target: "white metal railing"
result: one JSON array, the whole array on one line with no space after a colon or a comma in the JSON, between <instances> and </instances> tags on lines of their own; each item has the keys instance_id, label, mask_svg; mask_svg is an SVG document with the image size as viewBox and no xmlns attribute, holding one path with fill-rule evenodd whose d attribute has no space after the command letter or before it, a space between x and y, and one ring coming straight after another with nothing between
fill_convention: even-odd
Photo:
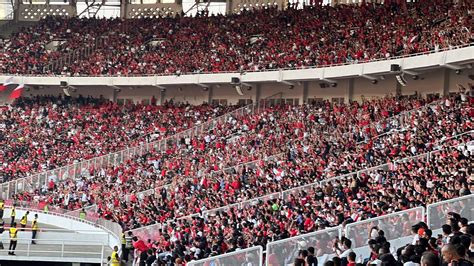
<instances>
[{"instance_id":1,"label":"white metal railing","mask_svg":"<svg viewBox=\"0 0 474 266\"><path fill-rule=\"evenodd\" d=\"M385 237L388 241L411 235L411 226L416 223L424 220L425 210L423 206L414 208L366 220L359 221L348 224L345 228L345 237L350 239L352 242L352 248L357 248L368 245L366 244L370 237L371 230L375 227L379 230L383 230L385 234Z\"/></svg>"},{"instance_id":2,"label":"white metal railing","mask_svg":"<svg viewBox=\"0 0 474 266\"><path fill-rule=\"evenodd\" d=\"M121 231L118 234L118 228L121 226L112 221L106 220L108 222L103 222L104 219L99 217L95 220L82 219L79 217L71 216L63 213L47 212L43 210L30 209L30 208L17 207L16 209L19 210L26 210L24 211L31 210L40 213L61 217L77 221L88 224L90 225L101 229L108 233L114 238L118 241L119 239L120 241Z\"/></svg>"},{"instance_id":3,"label":"white metal railing","mask_svg":"<svg viewBox=\"0 0 474 266\"><path fill-rule=\"evenodd\" d=\"M342 226L337 226L335 227L329 228L305 234L281 240L273 241L269 242L266 246L266 265L270 266L291 265L298 256L299 251L311 247L315 247L315 257L321 257L326 256L334 253L332 249L335 242L342 234Z\"/></svg>"},{"instance_id":4,"label":"white metal railing","mask_svg":"<svg viewBox=\"0 0 474 266\"><path fill-rule=\"evenodd\" d=\"M18 246L19 248L14 251L17 255L30 257L31 256L58 257L71 259L71 257L92 259L96 259L101 264L105 262L104 259L106 256L105 252L106 250L103 244L93 241L86 241L70 239L43 239L21 238L17 238ZM100 251L101 252L93 251L85 251L77 248L78 246L84 248L92 248ZM5 245L4 249L0 249L0 256L10 251ZM41 243L42 242L48 242L48 247L43 249ZM68 245L74 245L73 250L68 250ZM33 246L32 241L39 243Z\"/></svg>"},{"instance_id":5,"label":"white metal railing","mask_svg":"<svg viewBox=\"0 0 474 266\"><path fill-rule=\"evenodd\" d=\"M453 199L431 204L427 206L427 225L431 228L441 228L442 225L448 223L448 217L450 212L455 212L466 218L470 221L474 221L474 193L469 195Z\"/></svg>"},{"instance_id":6,"label":"white metal railing","mask_svg":"<svg viewBox=\"0 0 474 266\"><path fill-rule=\"evenodd\" d=\"M263 247L259 246L252 247L236 251L220 255L196 261L187 262L187 266L204 266L209 265L230 266L243 265L250 266L254 266L263 265Z\"/></svg>"}]
</instances>

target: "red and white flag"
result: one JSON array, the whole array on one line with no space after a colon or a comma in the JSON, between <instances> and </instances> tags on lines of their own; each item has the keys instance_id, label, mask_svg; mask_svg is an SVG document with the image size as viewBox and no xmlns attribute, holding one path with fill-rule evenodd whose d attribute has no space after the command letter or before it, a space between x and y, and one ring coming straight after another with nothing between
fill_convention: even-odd
<instances>
[{"instance_id":1,"label":"red and white flag","mask_svg":"<svg viewBox=\"0 0 474 266\"><path fill-rule=\"evenodd\" d=\"M24 86L24 84L19 84L12 92L10 95L10 99L15 99L19 98L22 94Z\"/></svg>"},{"instance_id":2,"label":"red and white flag","mask_svg":"<svg viewBox=\"0 0 474 266\"><path fill-rule=\"evenodd\" d=\"M13 77L8 77L2 85L0 85L0 92L3 91L5 91L6 90L8 85L10 85L14 83L13 81Z\"/></svg>"}]
</instances>

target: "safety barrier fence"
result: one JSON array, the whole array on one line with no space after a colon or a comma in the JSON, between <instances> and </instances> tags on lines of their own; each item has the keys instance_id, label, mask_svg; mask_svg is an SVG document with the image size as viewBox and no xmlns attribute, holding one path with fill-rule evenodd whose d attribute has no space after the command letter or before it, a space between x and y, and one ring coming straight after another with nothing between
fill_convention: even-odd
<instances>
[{"instance_id":1,"label":"safety barrier fence","mask_svg":"<svg viewBox=\"0 0 474 266\"><path fill-rule=\"evenodd\" d=\"M335 255L333 248L336 241L344 236L351 240L352 244L351 248L356 249L360 247L368 246L368 242L370 233L375 227L379 230L383 230L388 241L394 241L399 239L412 237L411 226L422 221L427 221L428 226L433 230L437 229L447 222L446 216L442 217L430 217L430 212L433 213L438 210L439 206L446 210L450 210L459 213L462 217L466 217L469 221L474 221L474 209L473 211L474 194L465 196L428 205L427 204L426 209L429 213L425 216L425 207L421 206L370 219L360 221L348 224L344 227L340 226L333 227L285 239L281 240L272 241L267 244L264 252L265 264L261 263L255 263L250 265L257 266L261 266L290 265L298 255L299 250L315 247L315 252L319 262L323 262ZM236 253L229 253L188 263L187 265L211 265L204 263L214 262L214 265L224 265L218 263L232 261L236 258ZM246 254L262 246L255 246L246 249L240 250L238 254Z\"/></svg>"},{"instance_id":2,"label":"safety barrier fence","mask_svg":"<svg viewBox=\"0 0 474 266\"><path fill-rule=\"evenodd\" d=\"M250 265L254 266L258 265L262 265L263 261L263 248L260 246L257 246L245 249L244 249L221 255L187 263L188 266L203 266L212 265L227 266L246 265Z\"/></svg>"},{"instance_id":3,"label":"safety barrier fence","mask_svg":"<svg viewBox=\"0 0 474 266\"><path fill-rule=\"evenodd\" d=\"M470 221L474 221L474 198L471 194L467 196L453 199L436 203L431 204L427 206L427 226L434 228L441 228L442 225L447 223L449 217L449 213L457 213L466 218Z\"/></svg>"},{"instance_id":4,"label":"safety barrier fence","mask_svg":"<svg viewBox=\"0 0 474 266\"><path fill-rule=\"evenodd\" d=\"M97 263L104 263L107 255L106 253L106 246L96 241L84 241L69 239L41 239L21 238L17 238L18 244L18 248L14 251L18 256L35 257L57 257L70 259L72 257L84 259L85 258L92 259ZM0 249L0 255L6 255L10 251L6 246L4 249ZM43 244L40 242L47 242L47 244ZM36 244L32 244L33 240Z\"/></svg>"}]
</instances>

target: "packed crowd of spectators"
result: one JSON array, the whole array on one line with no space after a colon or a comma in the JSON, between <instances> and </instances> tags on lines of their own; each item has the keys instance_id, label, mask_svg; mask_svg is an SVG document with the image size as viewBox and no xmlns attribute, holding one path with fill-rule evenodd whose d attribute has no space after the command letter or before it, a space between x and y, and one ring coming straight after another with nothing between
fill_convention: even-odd
<instances>
[{"instance_id":1,"label":"packed crowd of spectators","mask_svg":"<svg viewBox=\"0 0 474 266\"><path fill-rule=\"evenodd\" d=\"M472 181L472 169L473 157L465 145L450 146L457 142L451 142L427 160L412 159L400 162L391 170L374 170L360 177L352 176L334 181L286 199L262 201L242 209L234 208L204 218L194 217L189 221L185 220L163 224L162 229L154 229L154 235L152 239L135 238L137 254L142 261L152 254L162 263L170 262L174 265L183 265L187 262L234 251L257 245L264 246L270 242L339 225L345 225L358 221L465 195L469 195L471 191L469 185ZM348 257L353 241L365 243L367 235L356 235L354 239L334 242L334 238L329 235L317 237L311 254L316 257L335 253L341 256L332 259L332 265L342 265L337 261ZM380 264L382 259L377 256L390 252L382 244L393 238L392 234L398 235L403 224L413 220L406 217L401 217L391 225L394 229L383 232L377 230L369 235L373 238L369 243L373 249L370 258L364 258L366 265L396 265L394 264ZM288 265L294 257L291 249L277 249L268 254L271 265ZM446 232L444 244L448 243L455 233L459 232L459 227L451 232L443 227ZM426 234L431 238L427 230L422 232L416 228L414 233L421 232L418 241ZM412 260L419 263L419 258L403 257L404 262ZM245 255L241 255L241 261L236 264L245 263ZM473 211L468 203L465 207L469 213ZM138 244L140 241L148 243L144 247ZM298 259L305 255L300 253ZM414 241L414 245L420 244Z\"/></svg>"},{"instance_id":2,"label":"packed crowd of spectators","mask_svg":"<svg viewBox=\"0 0 474 266\"><path fill-rule=\"evenodd\" d=\"M87 46L92 47L98 39L98 36L108 31L115 20L76 18L65 19L58 17L48 17L31 27L24 28L19 32L14 33L9 37L2 39L0 49L0 73L17 74L46 74L45 69L49 64L63 56L81 47Z\"/></svg>"},{"instance_id":3,"label":"packed crowd of spectators","mask_svg":"<svg viewBox=\"0 0 474 266\"><path fill-rule=\"evenodd\" d=\"M229 71L249 71L265 69L292 68L348 63L354 63L443 49L472 43L474 39L472 33L473 19L469 12L472 8L471 1L443 1L434 5L428 1L409 2L406 10L394 3L387 4L340 5L334 6L308 5L300 9L291 6L283 12L273 7L244 11L240 14L228 15L186 17L179 15L175 17L107 20L99 19L64 19L48 18L35 27L26 29L10 38L5 50L0 53L0 73L43 73L42 67L50 60L78 47L90 45L98 40L102 43L92 54L54 69L54 74L73 75L111 75L172 74ZM45 45L57 38L65 40L58 51L50 52Z\"/></svg>"},{"instance_id":4,"label":"packed crowd of spectators","mask_svg":"<svg viewBox=\"0 0 474 266\"><path fill-rule=\"evenodd\" d=\"M338 140L346 144L350 148L357 142L385 132L397 126L398 120L386 119L406 109L418 108L425 104L424 100L398 100L394 97L379 100L367 101L361 105L355 102L350 105L332 105L327 102L315 105L273 107L254 114L244 114L240 117L235 117L216 125L214 130L168 145L167 150L155 151L131 158L122 164L98 169L84 169L82 177L59 182L57 176L49 176L49 184L38 190L25 192L17 195L18 200L45 201L53 205L59 205L66 209L76 209L85 205L97 204L102 215L110 218L117 214L128 227L133 228L174 217L199 211L179 205L189 203L186 196L189 191L196 196L191 201L208 209L214 207L228 204L236 200L244 200L273 189L282 188L270 186L259 192L245 189L272 170L272 166L260 165L265 172L254 173L246 180L240 180L238 174L220 170L227 167L262 159L268 156L287 152L287 147L281 143L295 142L299 150L305 150L310 147L309 141L313 141L326 132L338 128L340 133ZM329 141L338 142L327 135L321 142L317 141L311 152L323 165L326 150L333 144ZM154 188L159 192L161 200L152 195L142 200L136 192ZM218 191L231 191L238 191L240 187L243 191L235 195L227 194L223 197L216 197L224 201L211 200ZM319 165L319 169L306 167L317 176L322 176L324 167ZM208 192L210 197L205 197L206 203L193 201ZM340 173L326 168L325 175L332 176ZM168 212L173 206L183 210L182 213ZM116 192L131 196L117 198ZM302 145L296 142L300 138L305 141ZM290 187L300 184L296 179ZM169 185L168 189L157 189L165 185ZM154 212L148 209L156 204ZM303 123L301 117L307 118ZM309 156L305 161L311 161ZM314 161L310 165L317 165Z\"/></svg>"},{"instance_id":5,"label":"packed crowd of spectators","mask_svg":"<svg viewBox=\"0 0 474 266\"><path fill-rule=\"evenodd\" d=\"M150 238L147 250L151 247L167 254L163 259L184 261L223 253L334 226L377 216L471 193L469 186L472 158L464 144L473 139L472 133L453 139L446 138L473 130L474 111L469 91L431 102L418 98L388 97L381 99L343 104L325 102L295 106L284 105L269 107L254 113L243 113L216 124L211 130L169 144L166 150L151 150L147 153L130 158L120 164L97 169L83 169L82 175L73 179L59 180L57 176L50 176L48 184L38 189L27 190L14 196L17 201L42 202L50 206L76 210L90 206L97 217L118 222L126 230L155 224L145 235L135 230L135 235L145 239ZM37 128L59 124L60 128L80 120L69 131L81 126L81 132L93 133L124 118L122 129L110 134L123 134L123 141L137 141L131 136L162 128L162 123L174 123L178 115L183 127L226 110L222 108L173 106L119 106L100 99L54 99L46 98L22 99L17 104L21 119L30 116L27 121L35 121L35 117L51 119L52 123L40 122ZM358 176L352 174L327 183L323 187L313 186L298 190L284 198L266 199L214 212L208 210L308 184L386 163L387 167L370 170ZM441 148L426 161L414 159L400 162L396 160L436 150ZM87 131L89 123L83 117L107 120L92 131ZM70 118L68 123L54 120L57 113ZM97 143L92 145L107 147L117 142ZM154 113L156 121L142 122ZM24 122L22 126L35 128L35 123ZM139 191L153 190L143 196ZM84 146L79 146L76 151L80 154ZM8 110L5 115L17 111ZM60 131L65 137L68 131Z\"/></svg>"},{"instance_id":6,"label":"packed crowd of spectators","mask_svg":"<svg viewBox=\"0 0 474 266\"><path fill-rule=\"evenodd\" d=\"M95 204L95 212L101 217L119 222L124 228L129 229L157 223L150 242L157 249L173 253L174 258L186 259L176 254L176 242L180 242L181 248L201 250L190 257L201 258L208 255L203 247L209 248L216 254L321 229L347 222L364 219L470 193L467 179L470 175L472 159L465 149L461 151L447 147L472 140L470 134L443 143L444 138L472 130L473 110L469 99L459 94L430 104L420 99L399 100L392 98L342 105L325 103L313 105L275 107L256 114L229 119L212 131L179 142L164 152L154 151L107 169L91 169L86 176L75 180L59 181L51 179L52 186L15 195L18 200L45 201L50 205L73 209ZM266 194L296 187L327 178L431 151L444 145L443 150L432 157L428 164L411 161L398 164L390 170L379 170L356 177L352 176L332 182L321 188L313 188L294 194L288 198L260 202L256 205L246 205L246 209L231 209L213 213L205 218L195 217L172 221L171 219L242 201ZM247 161L237 159L261 153L263 157L257 157L256 167L237 167L238 171L219 171L223 167ZM418 109L406 116L390 118L405 109ZM156 193L142 197L136 192L154 188ZM276 152L283 154L275 160L264 160ZM444 182L451 179L455 170L460 182ZM219 154L215 161L207 161L215 153Z\"/></svg>"},{"instance_id":7,"label":"packed crowd of spectators","mask_svg":"<svg viewBox=\"0 0 474 266\"><path fill-rule=\"evenodd\" d=\"M207 104L196 106L168 103L161 105L152 104L148 105L134 104L119 105L108 100L82 97L75 98L63 97L42 96L31 98L21 98L12 104L0 110L0 144L2 148L0 152L0 181L3 182L59 167L142 144L153 135L155 140L172 135L230 111L235 106L212 106Z\"/></svg>"}]
</instances>

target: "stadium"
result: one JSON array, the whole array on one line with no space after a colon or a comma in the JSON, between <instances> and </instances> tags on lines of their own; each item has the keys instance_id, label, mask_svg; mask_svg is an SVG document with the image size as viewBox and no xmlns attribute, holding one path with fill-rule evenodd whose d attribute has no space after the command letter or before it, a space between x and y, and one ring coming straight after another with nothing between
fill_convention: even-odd
<instances>
[{"instance_id":1,"label":"stadium","mask_svg":"<svg viewBox=\"0 0 474 266\"><path fill-rule=\"evenodd\" d=\"M474 262L474 31L474 1L464 0L193 0L79 0L1 0L0 11L0 265L223 266L472 266Z\"/></svg>"}]
</instances>

